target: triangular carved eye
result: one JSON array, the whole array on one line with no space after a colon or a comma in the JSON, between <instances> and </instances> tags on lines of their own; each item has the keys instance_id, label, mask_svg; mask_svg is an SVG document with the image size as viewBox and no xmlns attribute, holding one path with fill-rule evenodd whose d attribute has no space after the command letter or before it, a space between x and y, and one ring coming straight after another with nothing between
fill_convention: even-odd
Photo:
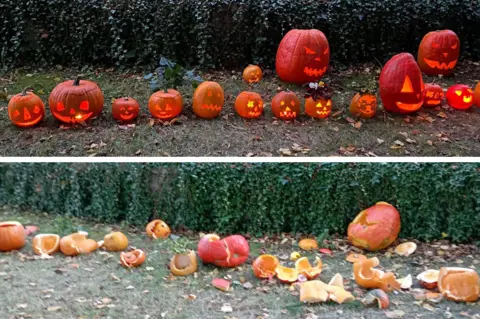
<instances>
[{"instance_id":1,"label":"triangular carved eye","mask_svg":"<svg viewBox=\"0 0 480 319\"><path fill-rule=\"evenodd\" d=\"M79 108L84 111L88 111L89 109L89 102L87 101L82 101L80 104Z\"/></svg>"},{"instance_id":2,"label":"triangular carved eye","mask_svg":"<svg viewBox=\"0 0 480 319\"><path fill-rule=\"evenodd\" d=\"M462 95L462 91L460 90L456 90L455 93L457 96L461 96Z\"/></svg>"},{"instance_id":3,"label":"triangular carved eye","mask_svg":"<svg viewBox=\"0 0 480 319\"><path fill-rule=\"evenodd\" d=\"M17 117L20 116L20 112L17 110L15 110L13 114L15 116L13 117Z\"/></svg>"},{"instance_id":4,"label":"triangular carved eye","mask_svg":"<svg viewBox=\"0 0 480 319\"><path fill-rule=\"evenodd\" d=\"M327 106L331 106L331 100L328 100L327 105Z\"/></svg>"},{"instance_id":5,"label":"triangular carved eye","mask_svg":"<svg viewBox=\"0 0 480 319\"><path fill-rule=\"evenodd\" d=\"M56 107L58 112L59 110L60 112L65 110L64 104L62 102L58 102Z\"/></svg>"},{"instance_id":6,"label":"triangular carved eye","mask_svg":"<svg viewBox=\"0 0 480 319\"><path fill-rule=\"evenodd\" d=\"M450 47L454 50L457 49L458 45L458 43L456 43L452 46Z\"/></svg>"},{"instance_id":7,"label":"triangular carved eye","mask_svg":"<svg viewBox=\"0 0 480 319\"><path fill-rule=\"evenodd\" d=\"M306 54L309 54L312 55L317 53L313 50L305 46L305 48L304 46Z\"/></svg>"},{"instance_id":8,"label":"triangular carved eye","mask_svg":"<svg viewBox=\"0 0 480 319\"><path fill-rule=\"evenodd\" d=\"M321 108L322 107L322 103L320 102L319 101L316 105L317 108Z\"/></svg>"},{"instance_id":9,"label":"triangular carved eye","mask_svg":"<svg viewBox=\"0 0 480 319\"><path fill-rule=\"evenodd\" d=\"M35 105L33 111L35 114L39 114L41 111L38 105Z\"/></svg>"},{"instance_id":10,"label":"triangular carved eye","mask_svg":"<svg viewBox=\"0 0 480 319\"><path fill-rule=\"evenodd\" d=\"M413 88L412 83L409 77L407 75L405 78L401 92L402 93L413 93Z\"/></svg>"}]
</instances>

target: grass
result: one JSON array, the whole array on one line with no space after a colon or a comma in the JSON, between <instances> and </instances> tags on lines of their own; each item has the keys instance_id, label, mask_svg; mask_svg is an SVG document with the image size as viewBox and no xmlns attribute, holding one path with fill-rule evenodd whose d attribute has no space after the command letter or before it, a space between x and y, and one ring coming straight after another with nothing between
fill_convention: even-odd
<instances>
[{"instance_id":1,"label":"grass","mask_svg":"<svg viewBox=\"0 0 480 319\"><path fill-rule=\"evenodd\" d=\"M43 233L51 232L66 235L78 226L90 232L90 237L99 240L107 233L113 230L121 230L128 234L131 246L143 249L147 252L148 260L141 268L126 270L119 265L119 254L101 251L73 258L57 255L52 260L34 260L30 242L19 252L0 254L0 280L2 284L0 291L0 313L6 318L213 318L315 318L314 315L323 318L385 318L386 311L373 308L366 308L358 301L342 305L327 303L316 305L304 305L300 303L297 291L275 281L260 281L254 277L249 266L255 257L262 253L272 253L286 260L292 251L298 250L292 237L286 239L250 238L251 254L246 264L236 269L217 269L209 265L200 264L196 276L177 278L170 275L167 265L173 254L174 245L172 240L150 240L141 232L112 225L96 224L81 220L38 214L4 208L0 212L0 220L17 220L25 224L37 224ZM394 271L399 278L411 273L414 278L421 270L460 263L462 267L479 267L480 251L478 247L466 245L450 245L444 241L430 244L420 244L416 253L409 257L387 256L390 252L377 253L385 270ZM445 301L432 305L416 301L411 292L390 293L391 303L389 311L400 310L405 313L404 318L438 318L450 313L455 317L470 316L480 313L480 303L466 304ZM337 272L341 272L347 281L345 286L359 298L367 292L358 287L352 279L352 266L344 260L350 248L343 239L330 240L335 247L333 257L321 256L325 267L320 279L327 281ZM215 289L210 284L213 277L224 277L233 281L234 290L227 293ZM187 233L177 234L190 240L190 247L195 249L199 234ZM223 313L220 308L228 303L233 308L233 313ZM242 286L242 282L252 283L252 287L247 289ZM312 261L315 254L306 254ZM281 263L292 263L285 260ZM420 287L415 283L414 288Z\"/></svg>"},{"instance_id":2,"label":"grass","mask_svg":"<svg viewBox=\"0 0 480 319\"><path fill-rule=\"evenodd\" d=\"M303 97L303 89L293 86L286 86L267 70L265 79L252 89L261 93L266 104L265 114L260 120L243 120L235 114L233 103L239 92L249 89L237 71L220 71L202 74L203 78L220 82L224 88L226 99L224 110L219 118L209 121L196 118L191 110L191 98L194 90L190 87L180 87L186 110L175 125L152 121L148 113L147 102L150 94L149 85L140 72L126 74L104 69L81 71L70 69L41 70L19 69L0 75L0 87L7 91L0 103L0 156L273 156L286 155L307 156L353 156L480 156L480 135L477 127L480 119L479 107L465 112L453 111L446 106L422 111L409 117L389 114L379 111L376 118L362 121L354 127L355 119L350 118L347 109L355 91L377 81L380 68L367 65L331 73L325 80L335 89L333 115L327 120L314 120L303 116L296 122L278 121L272 117L269 102L279 89L291 89ZM51 90L60 82L70 78L79 73L84 73L88 79L98 82L104 92L106 104L101 116L83 126L70 127L59 124L47 111L47 119L36 128L22 129L13 126L8 119L6 96L20 92L23 87L32 86L46 103ZM111 116L110 104L113 98L127 95L135 97L141 103L141 114L133 126L119 125ZM459 82L472 86L480 79L480 69L475 62L462 62L455 76L442 79L427 78L426 82L436 81L445 88L454 83Z\"/></svg>"}]
</instances>

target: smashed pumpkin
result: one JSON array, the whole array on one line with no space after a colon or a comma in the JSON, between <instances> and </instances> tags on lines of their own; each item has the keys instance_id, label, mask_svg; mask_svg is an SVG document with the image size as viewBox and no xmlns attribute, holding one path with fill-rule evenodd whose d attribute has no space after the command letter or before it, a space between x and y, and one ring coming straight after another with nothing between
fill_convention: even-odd
<instances>
[{"instance_id":1,"label":"smashed pumpkin","mask_svg":"<svg viewBox=\"0 0 480 319\"><path fill-rule=\"evenodd\" d=\"M0 222L0 251L7 251L16 250L20 249L25 246L25 239L26 235L25 233L25 229L21 223L14 221L9 221L5 222Z\"/></svg>"},{"instance_id":2,"label":"smashed pumpkin","mask_svg":"<svg viewBox=\"0 0 480 319\"><path fill-rule=\"evenodd\" d=\"M439 272L438 285L439 290L445 298L456 301L469 302L475 302L480 296L480 278L475 269L455 267L442 267Z\"/></svg>"},{"instance_id":3,"label":"smashed pumpkin","mask_svg":"<svg viewBox=\"0 0 480 319\"><path fill-rule=\"evenodd\" d=\"M396 254L402 256L408 256L412 254L416 251L417 247L417 244L413 242L405 242L396 246L395 251Z\"/></svg>"},{"instance_id":4,"label":"smashed pumpkin","mask_svg":"<svg viewBox=\"0 0 480 319\"><path fill-rule=\"evenodd\" d=\"M385 309L389 308L389 298L388 296L383 290L379 289L373 289L360 301L366 306L377 304L379 309Z\"/></svg>"},{"instance_id":5,"label":"smashed pumpkin","mask_svg":"<svg viewBox=\"0 0 480 319\"><path fill-rule=\"evenodd\" d=\"M317 241L314 239L301 239L299 243L299 247L304 250L308 251L313 250L319 249Z\"/></svg>"},{"instance_id":6,"label":"smashed pumpkin","mask_svg":"<svg viewBox=\"0 0 480 319\"><path fill-rule=\"evenodd\" d=\"M104 237L104 241L99 243L99 246L106 249L108 251L114 252L115 251L121 251L125 250L128 246L128 239L123 233L119 232L112 232Z\"/></svg>"},{"instance_id":7,"label":"smashed pumpkin","mask_svg":"<svg viewBox=\"0 0 480 319\"><path fill-rule=\"evenodd\" d=\"M169 227L164 221L157 219L152 221L148 224L146 228L146 232L148 237L154 239L165 239L169 237L171 233L171 231Z\"/></svg>"},{"instance_id":8,"label":"smashed pumpkin","mask_svg":"<svg viewBox=\"0 0 480 319\"><path fill-rule=\"evenodd\" d=\"M63 237L60 241L60 249L64 255L71 256L76 256L82 254L87 254L92 252L98 249L99 245L95 240L87 238L88 234L87 232L79 232Z\"/></svg>"},{"instance_id":9,"label":"smashed pumpkin","mask_svg":"<svg viewBox=\"0 0 480 319\"><path fill-rule=\"evenodd\" d=\"M284 283L293 283L297 281L299 276L297 269L293 268L285 267L281 265L278 265L275 270L275 273L280 281Z\"/></svg>"},{"instance_id":10,"label":"smashed pumpkin","mask_svg":"<svg viewBox=\"0 0 480 319\"><path fill-rule=\"evenodd\" d=\"M370 289L373 288L378 288L383 290L386 292L390 292L394 290L401 290L400 283L397 282L394 274L390 272L386 273L378 269L373 268L380 264L379 259L376 257L365 260L357 262L353 264L354 279L359 286Z\"/></svg>"},{"instance_id":11,"label":"smashed pumpkin","mask_svg":"<svg viewBox=\"0 0 480 319\"><path fill-rule=\"evenodd\" d=\"M314 303L325 302L331 300L340 304L346 302L351 301L355 299L353 295L342 287L329 284L328 285L319 280L314 280L312 281L303 282L300 286L300 301L307 303Z\"/></svg>"},{"instance_id":12,"label":"smashed pumpkin","mask_svg":"<svg viewBox=\"0 0 480 319\"><path fill-rule=\"evenodd\" d=\"M435 289L437 286L439 275L439 270L429 269L417 275L417 281L418 279L420 285L425 288L428 289Z\"/></svg>"},{"instance_id":13,"label":"smashed pumpkin","mask_svg":"<svg viewBox=\"0 0 480 319\"><path fill-rule=\"evenodd\" d=\"M250 250L248 242L242 235L233 235L222 239L218 236L214 234L208 234L202 238L199 242L197 250L199 258L206 264L213 264L219 267L231 268L236 267L244 263L248 258Z\"/></svg>"},{"instance_id":14,"label":"smashed pumpkin","mask_svg":"<svg viewBox=\"0 0 480 319\"><path fill-rule=\"evenodd\" d=\"M145 261L146 259L146 254L143 250L137 249L127 252L122 252L120 255L120 261L121 265L127 268L132 268L141 266Z\"/></svg>"},{"instance_id":15,"label":"smashed pumpkin","mask_svg":"<svg viewBox=\"0 0 480 319\"><path fill-rule=\"evenodd\" d=\"M264 254L256 258L252 265L253 272L256 277L262 279L269 279L275 277L275 269L279 266L279 262L278 258L272 255Z\"/></svg>"},{"instance_id":16,"label":"smashed pumpkin","mask_svg":"<svg viewBox=\"0 0 480 319\"><path fill-rule=\"evenodd\" d=\"M186 276L191 274L197 271L198 264L196 255L194 251L190 251L187 253L181 254L177 254L172 257L170 264L170 270L173 275L178 276Z\"/></svg>"},{"instance_id":17,"label":"smashed pumpkin","mask_svg":"<svg viewBox=\"0 0 480 319\"><path fill-rule=\"evenodd\" d=\"M59 235L53 234L38 234L33 238L32 243L32 247L35 254L43 256L48 255L52 255L60 250L60 241L61 239Z\"/></svg>"},{"instance_id":18,"label":"smashed pumpkin","mask_svg":"<svg viewBox=\"0 0 480 319\"><path fill-rule=\"evenodd\" d=\"M317 257L316 260L316 266L311 266L311 265L307 257L302 257L295 262L295 268L299 274L303 275L308 279L310 280L315 278L319 276L322 271L322 263L321 259Z\"/></svg>"}]
</instances>

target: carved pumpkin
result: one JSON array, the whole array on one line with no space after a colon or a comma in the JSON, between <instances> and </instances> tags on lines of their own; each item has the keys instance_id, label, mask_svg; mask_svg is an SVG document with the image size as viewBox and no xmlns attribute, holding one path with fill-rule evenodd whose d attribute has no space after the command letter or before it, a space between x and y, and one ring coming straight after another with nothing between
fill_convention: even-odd
<instances>
[{"instance_id":1,"label":"carved pumpkin","mask_svg":"<svg viewBox=\"0 0 480 319\"><path fill-rule=\"evenodd\" d=\"M264 107L262 98L259 93L243 91L239 94L236 99L235 104L235 110L241 117L249 119L258 118L262 115Z\"/></svg>"},{"instance_id":2,"label":"carved pumpkin","mask_svg":"<svg viewBox=\"0 0 480 319\"><path fill-rule=\"evenodd\" d=\"M71 124L78 123L97 117L102 111L104 103L104 97L102 92L96 83L85 80L80 80L80 76L74 80L66 81L59 84L53 89L49 97L49 105L53 116L62 122Z\"/></svg>"},{"instance_id":3,"label":"carved pumpkin","mask_svg":"<svg viewBox=\"0 0 480 319\"><path fill-rule=\"evenodd\" d=\"M350 107L350 113L354 116L359 117L364 119L368 119L374 117L376 113L377 107L377 99L374 94L366 93L357 93L353 98Z\"/></svg>"},{"instance_id":4,"label":"carved pumpkin","mask_svg":"<svg viewBox=\"0 0 480 319\"><path fill-rule=\"evenodd\" d=\"M281 41L278 47L276 55L276 72L281 80L289 83L304 84L310 82L317 82L327 71L330 59L330 51L328 41L326 37L320 30L314 29L307 30L293 29L286 34Z\"/></svg>"},{"instance_id":5,"label":"carved pumpkin","mask_svg":"<svg viewBox=\"0 0 480 319\"><path fill-rule=\"evenodd\" d=\"M272 279L275 275L275 270L279 263L278 258L272 255L268 255L264 254L256 258L252 265L253 272L256 277L262 279Z\"/></svg>"},{"instance_id":6,"label":"carved pumpkin","mask_svg":"<svg viewBox=\"0 0 480 319\"><path fill-rule=\"evenodd\" d=\"M391 204L383 202L378 202L373 206L366 209L359 213L356 217L350 224L348 228L348 239L353 245L366 250L374 251L386 248L396 240L400 231L400 215L396 208L391 205Z\"/></svg>"},{"instance_id":7,"label":"carved pumpkin","mask_svg":"<svg viewBox=\"0 0 480 319\"><path fill-rule=\"evenodd\" d=\"M400 53L391 58L384 66L380 75L380 94L385 110L391 112L404 114L414 112L422 107L424 95L424 83L422 78L422 74L415 60L411 54L407 53Z\"/></svg>"},{"instance_id":8,"label":"carved pumpkin","mask_svg":"<svg viewBox=\"0 0 480 319\"><path fill-rule=\"evenodd\" d=\"M197 88L194 93L193 100L193 110L196 115L201 118L208 119L212 119L218 116L223 108L224 100L224 93L223 89L219 83L210 81L206 81L201 83Z\"/></svg>"},{"instance_id":9,"label":"carved pumpkin","mask_svg":"<svg viewBox=\"0 0 480 319\"><path fill-rule=\"evenodd\" d=\"M295 268L299 274L303 275L309 280L313 279L317 277L321 274L322 270L322 263L321 259L317 257L316 260L317 265L312 267L307 257L302 257L295 262Z\"/></svg>"},{"instance_id":10,"label":"carved pumpkin","mask_svg":"<svg viewBox=\"0 0 480 319\"><path fill-rule=\"evenodd\" d=\"M456 301L471 302L475 302L480 296L480 280L479 276L474 269L454 267L442 267L439 272L438 285L439 291L448 299Z\"/></svg>"},{"instance_id":11,"label":"carved pumpkin","mask_svg":"<svg viewBox=\"0 0 480 319\"><path fill-rule=\"evenodd\" d=\"M25 229L21 223L13 221L8 221L6 222L0 222L0 251L7 251L16 250L20 249L25 246L25 239L26 235L25 233Z\"/></svg>"},{"instance_id":12,"label":"carved pumpkin","mask_svg":"<svg viewBox=\"0 0 480 319\"><path fill-rule=\"evenodd\" d=\"M197 271L198 264L196 255L194 251L190 251L185 254L177 254L172 257L170 264L170 270L173 275L178 276L186 276L191 274Z\"/></svg>"},{"instance_id":13,"label":"carved pumpkin","mask_svg":"<svg viewBox=\"0 0 480 319\"><path fill-rule=\"evenodd\" d=\"M263 75L263 73L260 67L256 65L249 65L244 69L243 74L243 80L250 84L253 83L257 83L262 79Z\"/></svg>"},{"instance_id":14,"label":"carved pumpkin","mask_svg":"<svg viewBox=\"0 0 480 319\"><path fill-rule=\"evenodd\" d=\"M163 221L158 219L152 221L147 225L146 230L147 235L149 238L158 239L158 238L165 239L169 237L171 233L170 227Z\"/></svg>"},{"instance_id":15,"label":"carved pumpkin","mask_svg":"<svg viewBox=\"0 0 480 319\"><path fill-rule=\"evenodd\" d=\"M308 251L313 250L319 249L317 241L314 239L312 239L306 238L299 241L299 247L304 250Z\"/></svg>"},{"instance_id":16,"label":"carved pumpkin","mask_svg":"<svg viewBox=\"0 0 480 319\"><path fill-rule=\"evenodd\" d=\"M35 254L44 256L47 255L52 255L60 250L60 236L55 234L39 234L34 237L32 241L32 247Z\"/></svg>"},{"instance_id":17,"label":"carved pumpkin","mask_svg":"<svg viewBox=\"0 0 480 319\"><path fill-rule=\"evenodd\" d=\"M236 267L244 263L248 259L249 253L249 245L247 240L241 235L234 235L221 239L217 235L209 234L202 238L199 242L197 250L199 258L206 264L213 264L218 267L231 268Z\"/></svg>"},{"instance_id":18,"label":"carved pumpkin","mask_svg":"<svg viewBox=\"0 0 480 319\"><path fill-rule=\"evenodd\" d=\"M63 237L60 241L60 249L64 255L69 256L76 256L82 254L87 254L92 252L98 249L98 244L94 239L87 239L88 233L84 232L79 232Z\"/></svg>"},{"instance_id":19,"label":"carved pumpkin","mask_svg":"<svg viewBox=\"0 0 480 319\"><path fill-rule=\"evenodd\" d=\"M127 268L132 268L141 266L145 261L146 259L146 254L143 250L137 249L127 252L121 252L120 257L120 261L121 265Z\"/></svg>"},{"instance_id":20,"label":"carved pumpkin","mask_svg":"<svg viewBox=\"0 0 480 319\"><path fill-rule=\"evenodd\" d=\"M417 275L417 281L418 279L420 285L425 288L428 289L435 289L437 286L439 275L439 270L429 269Z\"/></svg>"},{"instance_id":21,"label":"carved pumpkin","mask_svg":"<svg viewBox=\"0 0 480 319\"><path fill-rule=\"evenodd\" d=\"M117 251L121 251L125 250L128 246L128 239L123 233L119 232L112 232L104 237L104 241L99 245L104 248L108 251L114 252Z\"/></svg>"},{"instance_id":22,"label":"carved pumpkin","mask_svg":"<svg viewBox=\"0 0 480 319\"><path fill-rule=\"evenodd\" d=\"M460 110L467 110L473 105L474 101L474 93L472 89L465 85L461 84L457 84L450 87L447 91L446 96L448 105L455 109Z\"/></svg>"},{"instance_id":23,"label":"carved pumpkin","mask_svg":"<svg viewBox=\"0 0 480 319\"><path fill-rule=\"evenodd\" d=\"M422 40L420 44L417 58L419 67L425 74L432 75L447 75L452 73L458 61L460 53L460 41L457 35L452 30L444 30L440 31L436 31L427 33Z\"/></svg>"},{"instance_id":24,"label":"carved pumpkin","mask_svg":"<svg viewBox=\"0 0 480 319\"><path fill-rule=\"evenodd\" d=\"M281 265L278 265L275 270L275 273L278 279L279 280L284 283L293 283L297 281L298 279L299 274L297 270L298 269L293 268L285 267Z\"/></svg>"},{"instance_id":25,"label":"carved pumpkin","mask_svg":"<svg viewBox=\"0 0 480 319\"><path fill-rule=\"evenodd\" d=\"M305 110L306 114L314 118L319 118L323 119L328 117L330 115L332 108L332 100L330 99L327 100L323 99L314 100L310 97L305 100Z\"/></svg>"},{"instance_id":26,"label":"carved pumpkin","mask_svg":"<svg viewBox=\"0 0 480 319\"><path fill-rule=\"evenodd\" d=\"M424 104L422 104L426 107L435 107L441 105L444 98L444 92L442 88L438 85L434 84L426 84L425 87L425 91Z\"/></svg>"},{"instance_id":27,"label":"carved pumpkin","mask_svg":"<svg viewBox=\"0 0 480 319\"><path fill-rule=\"evenodd\" d=\"M480 81L476 86L475 88L474 95L475 104L476 106L480 107Z\"/></svg>"},{"instance_id":28,"label":"carved pumpkin","mask_svg":"<svg viewBox=\"0 0 480 319\"><path fill-rule=\"evenodd\" d=\"M149 100L148 104L149 110L152 116L159 119L164 120L169 120L174 118L178 116L182 112L183 108L183 102L181 94L177 91L173 89L168 89L167 91L163 90L158 91L152 94Z\"/></svg>"},{"instance_id":29,"label":"carved pumpkin","mask_svg":"<svg viewBox=\"0 0 480 319\"><path fill-rule=\"evenodd\" d=\"M8 111L9 117L12 123L17 126L22 127L30 127L34 126L44 119L45 115L45 109L43 101L37 95L32 92L28 91L30 88L25 88L22 92L18 94L13 96L10 100L8 104Z\"/></svg>"},{"instance_id":30,"label":"carved pumpkin","mask_svg":"<svg viewBox=\"0 0 480 319\"><path fill-rule=\"evenodd\" d=\"M273 114L276 118L284 120L292 120L296 118L300 113L300 102L298 98L295 94L296 93L283 91L275 95L272 101L271 105Z\"/></svg>"},{"instance_id":31,"label":"carved pumpkin","mask_svg":"<svg viewBox=\"0 0 480 319\"><path fill-rule=\"evenodd\" d=\"M386 292L390 292L394 290L399 290L401 289L400 285L397 281L394 274L390 272L386 273L378 269L375 269L380 263L377 257L372 258L354 263L353 266L354 278L357 284L362 287L368 289L377 288L381 289Z\"/></svg>"},{"instance_id":32,"label":"carved pumpkin","mask_svg":"<svg viewBox=\"0 0 480 319\"><path fill-rule=\"evenodd\" d=\"M112 114L113 118L117 120L122 122L126 122L131 121L137 118L139 113L140 109L139 103L134 99L130 97L125 97L116 99L112 104Z\"/></svg>"}]
</instances>

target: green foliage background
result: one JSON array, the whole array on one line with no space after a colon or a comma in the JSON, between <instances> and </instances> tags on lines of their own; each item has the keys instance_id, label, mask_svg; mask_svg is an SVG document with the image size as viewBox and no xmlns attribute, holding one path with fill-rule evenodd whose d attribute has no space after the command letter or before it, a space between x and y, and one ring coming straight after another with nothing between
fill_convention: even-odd
<instances>
[{"instance_id":1,"label":"green foliage background","mask_svg":"<svg viewBox=\"0 0 480 319\"><path fill-rule=\"evenodd\" d=\"M18 206L36 211L88 218L108 222L124 222L143 227L151 218L162 218L174 227L184 226L197 231L213 231L221 233L249 233L255 235L282 232L295 232L321 234L325 232L344 234L350 222L359 211L379 201L387 201L396 206L401 213L402 225L401 236L427 240L441 238L444 231L454 241L480 240L480 164L414 163L364 163L290 164L286 163L216 164L177 163L173 164L105 163L100 164L38 163L0 164L0 204Z\"/></svg>"},{"instance_id":2,"label":"green foliage background","mask_svg":"<svg viewBox=\"0 0 480 319\"><path fill-rule=\"evenodd\" d=\"M348 64L360 61L384 61L394 54L404 51L415 53L422 37L429 31L450 28L458 34L462 42L462 56L480 59L480 0L463 1L451 0L420 1L416 0L361 0L181 0L1 0L0 5L0 66L5 66L57 64L82 66L88 64L123 65L156 65L160 56L165 56L182 64L206 67L217 66L244 66L249 63L259 63L266 67L273 67L277 47L283 35L292 28L317 28L326 33L332 48L332 59Z\"/></svg>"}]
</instances>

